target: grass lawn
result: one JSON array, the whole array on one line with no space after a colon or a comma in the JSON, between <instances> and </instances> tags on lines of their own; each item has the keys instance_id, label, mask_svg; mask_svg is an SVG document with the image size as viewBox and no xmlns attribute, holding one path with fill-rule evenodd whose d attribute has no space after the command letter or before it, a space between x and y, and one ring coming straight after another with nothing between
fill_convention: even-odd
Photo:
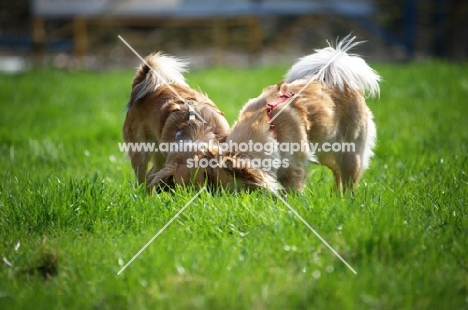
<instances>
[{"instance_id":1,"label":"grass lawn","mask_svg":"<svg viewBox=\"0 0 468 310\"><path fill-rule=\"evenodd\" d=\"M358 273L353 273L277 198L259 193L231 195L204 192L118 276L117 272L197 193L191 188L149 197L133 186L134 178L129 161L118 149L133 71L100 72L32 71L16 76L0 75L0 257L0 303L2 309L468 309L468 64L429 62L417 64L375 66L383 78L380 99L368 101L378 127L378 146L370 168L365 174L355 197L338 197L332 194L333 182L331 172L323 167L312 166L305 195L288 195L285 199ZM190 84L207 92L226 114L231 124L247 99L258 95L263 87L278 82L286 70L285 66L276 68L214 69L193 72L188 75Z\"/></svg>"}]
</instances>

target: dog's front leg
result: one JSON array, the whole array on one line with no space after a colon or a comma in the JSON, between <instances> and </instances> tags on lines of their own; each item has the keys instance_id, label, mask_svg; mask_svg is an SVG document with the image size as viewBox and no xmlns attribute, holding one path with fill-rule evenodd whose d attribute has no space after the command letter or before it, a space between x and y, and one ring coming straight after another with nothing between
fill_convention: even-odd
<instances>
[{"instance_id":1,"label":"dog's front leg","mask_svg":"<svg viewBox=\"0 0 468 310\"><path fill-rule=\"evenodd\" d=\"M295 164L291 164L289 167L281 169L278 174L278 180L287 192L291 192L296 191L301 192L303 191L307 174L306 175L305 165Z\"/></svg>"}]
</instances>

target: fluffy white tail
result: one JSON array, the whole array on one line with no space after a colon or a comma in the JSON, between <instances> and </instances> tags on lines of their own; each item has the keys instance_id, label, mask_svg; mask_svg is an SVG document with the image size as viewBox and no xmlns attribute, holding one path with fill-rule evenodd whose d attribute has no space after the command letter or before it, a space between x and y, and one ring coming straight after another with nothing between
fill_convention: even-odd
<instances>
[{"instance_id":1,"label":"fluffy white tail","mask_svg":"<svg viewBox=\"0 0 468 310\"><path fill-rule=\"evenodd\" d=\"M164 84L174 84L187 85L184 77L183 73L188 72L188 68L189 62L167 55L166 55L159 52L154 54L149 55L146 59L147 64L151 66L150 70L147 75L147 77L149 84L153 84L156 88Z\"/></svg>"},{"instance_id":2,"label":"fluffy white tail","mask_svg":"<svg viewBox=\"0 0 468 310\"><path fill-rule=\"evenodd\" d=\"M293 65L285 77L285 82L290 83L296 80L309 78L312 81L318 81L330 87L335 87L343 91L345 86L371 96L378 96L380 92L379 84L380 80L380 76L360 57L354 54L349 54L346 52L363 42L353 42L355 37L352 38L348 35L333 48L330 44L327 48L316 50L314 54L303 57Z\"/></svg>"},{"instance_id":3,"label":"fluffy white tail","mask_svg":"<svg viewBox=\"0 0 468 310\"><path fill-rule=\"evenodd\" d=\"M188 72L188 62L171 56L163 54L159 52L158 53L154 53L146 57L145 62L141 64L137 71L133 80L132 89L133 87L131 104L132 102L142 98L147 94L166 84L176 84L186 86L188 86L185 80L183 73Z\"/></svg>"}]
</instances>

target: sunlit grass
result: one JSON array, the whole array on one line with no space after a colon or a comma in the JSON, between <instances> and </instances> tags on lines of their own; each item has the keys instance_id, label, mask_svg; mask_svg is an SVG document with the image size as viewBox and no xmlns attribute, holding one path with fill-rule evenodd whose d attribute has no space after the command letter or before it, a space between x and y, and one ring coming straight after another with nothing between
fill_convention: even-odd
<instances>
[{"instance_id":1,"label":"sunlit grass","mask_svg":"<svg viewBox=\"0 0 468 310\"><path fill-rule=\"evenodd\" d=\"M7 309L121 309L337 309L460 309L468 306L468 220L467 216L468 194L468 87L467 64L434 63L375 66L384 78L380 99L368 101L378 127L378 143L375 156L354 198L334 196L331 172L322 167L311 167L305 195L289 194L285 200L358 272L356 276L276 197L258 192L234 195L221 192L203 192L122 274L116 274L198 191L192 189L181 189L148 197L141 188L134 188L134 178L128 159L118 149L133 71L104 72L31 71L17 76L0 76L0 237L0 255L3 260L0 270L0 304ZM249 70L217 69L198 71L188 74L189 84L206 92L222 108L231 124L243 103L259 94L263 87L280 80L286 68L259 68Z\"/></svg>"}]
</instances>

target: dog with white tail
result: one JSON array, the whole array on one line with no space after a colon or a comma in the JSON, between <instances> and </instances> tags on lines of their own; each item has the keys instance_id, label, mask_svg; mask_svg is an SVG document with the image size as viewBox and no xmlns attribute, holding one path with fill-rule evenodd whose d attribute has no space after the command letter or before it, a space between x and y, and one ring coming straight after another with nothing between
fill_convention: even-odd
<instances>
[{"instance_id":1,"label":"dog with white tail","mask_svg":"<svg viewBox=\"0 0 468 310\"><path fill-rule=\"evenodd\" d=\"M183 73L187 71L188 63L180 59L160 53L156 53L148 56L138 69L132 83L132 89L125 121L123 127L123 139L128 144L139 144L150 143L155 145L154 151L146 149L128 149L129 157L139 184L145 184L148 190L172 187L176 185L196 185L203 186L212 177L211 170L205 169L193 169L187 166L188 159L198 159L206 156L203 151L196 150L187 152L164 150L158 146L172 143L176 144L183 140L186 144L208 143L208 141L223 141L229 133L229 125L223 114L213 102L205 95L193 89L186 83ZM148 170L150 162L153 166Z\"/></svg>"},{"instance_id":2,"label":"dog with white tail","mask_svg":"<svg viewBox=\"0 0 468 310\"><path fill-rule=\"evenodd\" d=\"M311 150L301 149L293 153L278 149L270 154L251 150L244 152L222 148L215 148L211 150L213 156L222 156L225 164L216 171L219 184L227 190L234 190L259 188L275 191L283 188L287 191L302 191L306 181L308 163L315 162L328 167L333 173L338 192L351 191L357 186L364 171L368 168L375 144L376 136L376 129L371 111L366 104L365 96L378 96L380 77L362 58L348 52L362 42L354 42L355 37L347 36L334 47L330 46L298 60L287 73L284 80L277 84L265 88L258 98L250 99L241 111L237 121L227 138L226 143L230 144L248 141L265 144L272 143L325 144L346 143L355 146L351 149L326 152L318 148L314 154ZM264 169L258 166L244 164L265 158L287 160L289 165L280 165L273 169Z\"/></svg>"}]
</instances>

